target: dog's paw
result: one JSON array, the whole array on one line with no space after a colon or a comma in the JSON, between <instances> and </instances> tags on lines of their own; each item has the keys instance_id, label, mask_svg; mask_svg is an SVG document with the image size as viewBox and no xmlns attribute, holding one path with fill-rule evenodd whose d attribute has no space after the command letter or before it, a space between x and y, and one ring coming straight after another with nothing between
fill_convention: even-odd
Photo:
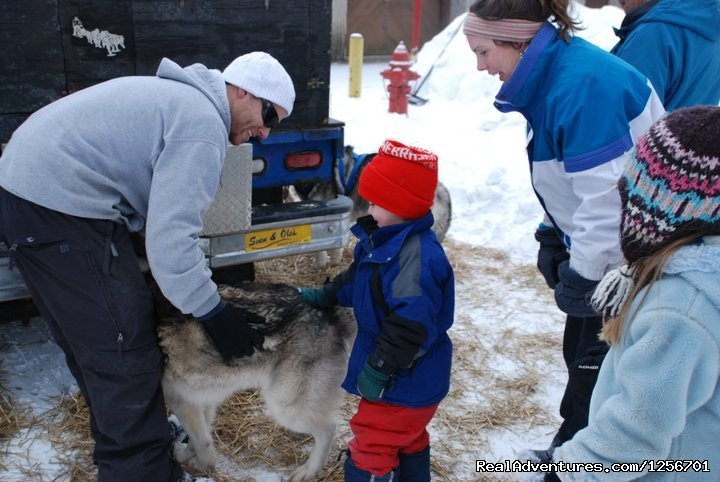
<instances>
[{"instance_id":1,"label":"dog's paw","mask_svg":"<svg viewBox=\"0 0 720 482\"><path fill-rule=\"evenodd\" d=\"M330 258L327 251L320 251L315 253L315 268L322 269L327 268L330 263Z\"/></svg>"},{"instance_id":2,"label":"dog's paw","mask_svg":"<svg viewBox=\"0 0 720 482\"><path fill-rule=\"evenodd\" d=\"M215 467L217 460L217 454L212 446L203 450L199 450L191 444L179 444L175 443L175 453L177 461L194 469L200 471L205 471L213 469Z\"/></svg>"},{"instance_id":3,"label":"dog's paw","mask_svg":"<svg viewBox=\"0 0 720 482\"><path fill-rule=\"evenodd\" d=\"M188 466L199 471L205 471L214 468L217 461L217 455L213 447L204 451L196 451L192 443L188 443L174 442L173 447L174 457L180 464Z\"/></svg>"},{"instance_id":4,"label":"dog's paw","mask_svg":"<svg viewBox=\"0 0 720 482\"><path fill-rule=\"evenodd\" d=\"M344 252L344 248L337 248L335 249L329 250L328 254L329 256L329 262L330 266L338 266L341 264L342 258Z\"/></svg>"},{"instance_id":5,"label":"dog's paw","mask_svg":"<svg viewBox=\"0 0 720 482\"><path fill-rule=\"evenodd\" d=\"M195 458L196 454L189 443L184 443L177 441L173 443L173 450L174 458L181 464L186 465L190 465L189 461Z\"/></svg>"},{"instance_id":6,"label":"dog's paw","mask_svg":"<svg viewBox=\"0 0 720 482\"><path fill-rule=\"evenodd\" d=\"M292 472L286 482L313 482L317 480L318 471L310 469L304 465L299 467Z\"/></svg>"}]
</instances>

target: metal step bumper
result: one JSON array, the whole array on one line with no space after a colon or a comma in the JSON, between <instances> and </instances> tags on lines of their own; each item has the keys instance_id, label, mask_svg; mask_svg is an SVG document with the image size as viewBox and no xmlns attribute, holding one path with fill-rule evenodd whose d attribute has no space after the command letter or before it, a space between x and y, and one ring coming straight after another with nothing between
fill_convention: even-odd
<instances>
[{"instance_id":1,"label":"metal step bumper","mask_svg":"<svg viewBox=\"0 0 720 482\"><path fill-rule=\"evenodd\" d=\"M249 230L226 235L207 238L201 238L201 246L206 255L210 268L218 268L283 256L294 255L345 247L350 239L350 215L353 208L352 199L342 195L330 201L305 201L274 206L257 206L253 209L251 226Z\"/></svg>"}]
</instances>

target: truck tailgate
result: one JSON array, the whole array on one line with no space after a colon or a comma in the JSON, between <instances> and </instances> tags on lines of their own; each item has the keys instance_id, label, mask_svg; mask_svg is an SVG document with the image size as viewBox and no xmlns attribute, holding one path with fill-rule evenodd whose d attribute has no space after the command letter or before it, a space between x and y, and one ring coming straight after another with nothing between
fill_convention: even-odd
<instances>
[{"instance_id":1,"label":"truck tailgate","mask_svg":"<svg viewBox=\"0 0 720 482\"><path fill-rule=\"evenodd\" d=\"M260 205L253 208L252 225L249 230L228 235L201 239L201 245L208 259L209 267L215 268L257 261L265 259L344 247L347 243L351 234L349 230L350 216L353 206L352 200L346 196L341 195L329 201L304 201L279 205Z\"/></svg>"}]
</instances>

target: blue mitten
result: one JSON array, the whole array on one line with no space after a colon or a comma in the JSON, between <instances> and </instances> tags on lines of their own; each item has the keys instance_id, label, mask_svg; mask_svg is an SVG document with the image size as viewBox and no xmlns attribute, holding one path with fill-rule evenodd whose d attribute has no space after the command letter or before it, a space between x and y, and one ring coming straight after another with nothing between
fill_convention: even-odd
<instances>
[{"instance_id":1,"label":"blue mitten","mask_svg":"<svg viewBox=\"0 0 720 482\"><path fill-rule=\"evenodd\" d=\"M588 280L572 269L569 265L569 261L563 261L558 268L558 275L559 281L555 288L555 298L557 306L565 313L572 316L583 318L599 316L590 304L590 300L595 289L599 281Z\"/></svg>"},{"instance_id":2,"label":"blue mitten","mask_svg":"<svg viewBox=\"0 0 720 482\"><path fill-rule=\"evenodd\" d=\"M357 387L359 392L362 397L370 401L377 401L383 398L387 382L389 381L390 376L379 371L372 367L368 361L366 361L364 366L358 377Z\"/></svg>"},{"instance_id":3,"label":"blue mitten","mask_svg":"<svg viewBox=\"0 0 720 482\"><path fill-rule=\"evenodd\" d=\"M331 305L326 295L324 288L313 288L301 287L297 289L302 300L312 306L319 308L327 308Z\"/></svg>"}]
</instances>

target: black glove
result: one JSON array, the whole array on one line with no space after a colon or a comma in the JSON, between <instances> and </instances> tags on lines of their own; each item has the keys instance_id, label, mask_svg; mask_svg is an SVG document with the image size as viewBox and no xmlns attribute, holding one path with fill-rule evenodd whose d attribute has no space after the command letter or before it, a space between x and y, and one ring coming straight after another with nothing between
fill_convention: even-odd
<instances>
[{"instance_id":1,"label":"black glove","mask_svg":"<svg viewBox=\"0 0 720 482\"><path fill-rule=\"evenodd\" d=\"M549 450L534 450L524 451L520 453L520 462L528 461L537 464L548 464L553 462L553 451L548 449ZM559 479L554 471L546 472L541 472L539 470L533 474L532 480L541 480L540 477L542 477L543 482L559 482Z\"/></svg>"},{"instance_id":2,"label":"black glove","mask_svg":"<svg viewBox=\"0 0 720 482\"><path fill-rule=\"evenodd\" d=\"M552 227L542 225L535 231L535 238L540 244L537 260L537 267L545 279L546 283L552 289L554 290L559 280L558 275L558 268L561 263L569 259L569 255L564 244L559 237L556 230Z\"/></svg>"},{"instance_id":3,"label":"black glove","mask_svg":"<svg viewBox=\"0 0 720 482\"><path fill-rule=\"evenodd\" d=\"M226 304L220 312L214 316L201 322L207 333L213 342L224 361L228 362L234 357L250 356L254 353L254 349L262 347L265 338L262 334L250 327L248 323L260 324L265 322L264 318L248 311Z\"/></svg>"},{"instance_id":4,"label":"black glove","mask_svg":"<svg viewBox=\"0 0 720 482\"><path fill-rule=\"evenodd\" d=\"M558 271L559 282L555 288L555 298L557 306L564 312L569 315L583 318L599 316L590 304L590 300L599 281L588 280L569 267L569 261L565 261L560 264Z\"/></svg>"}]
</instances>

